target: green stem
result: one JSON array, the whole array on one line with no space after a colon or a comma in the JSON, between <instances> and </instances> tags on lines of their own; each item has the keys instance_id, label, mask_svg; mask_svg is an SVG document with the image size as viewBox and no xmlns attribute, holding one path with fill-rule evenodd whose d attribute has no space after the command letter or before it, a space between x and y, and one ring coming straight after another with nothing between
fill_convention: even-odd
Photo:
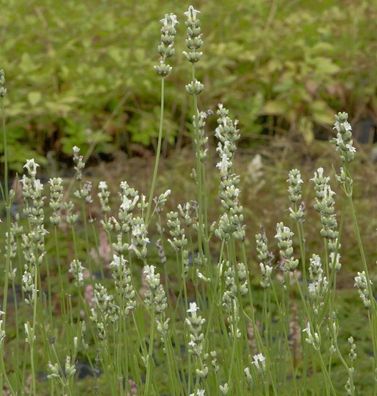
<instances>
[{"instance_id":1,"label":"green stem","mask_svg":"<svg viewBox=\"0 0 377 396\"><path fill-rule=\"evenodd\" d=\"M5 110L4 99L2 99L1 102L1 110L2 124L3 142L4 164L4 190L5 200L8 204L9 196L8 175L8 154L7 139L7 135L5 125Z\"/></svg>"},{"instance_id":2,"label":"green stem","mask_svg":"<svg viewBox=\"0 0 377 396\"><path fill-rule=\"evenodd\" d=\"M164 94L165 80L163 77L161 80L161 92L160 115L160 119L158 139L157 149L155 163L153 173L152 182L149 195L147 212L145 222L148 226L150 219L151 211L153 200L154 192L156 184L157 177L160 157L163 133L164 108Z\"/></svg>"},{"instance_id":3,"label":"green stem","mask_svg":"<svg viewBox=\"0 0 377 396\"><path fill-rule=\"evenodd\" d=\"M153 352L154 339L155 319L155 315L153 312L151 320L151 327L149 341L149 347L147 361L146 386L145 384L145 395L150 395L151 378L152 372L152 362L153 356L152 358Z\"/></svg>"}]
</instances>

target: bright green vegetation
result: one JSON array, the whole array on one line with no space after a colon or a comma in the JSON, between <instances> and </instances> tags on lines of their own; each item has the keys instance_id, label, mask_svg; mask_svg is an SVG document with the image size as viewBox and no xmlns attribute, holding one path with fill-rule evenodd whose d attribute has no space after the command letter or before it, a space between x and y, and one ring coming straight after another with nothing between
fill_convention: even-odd
<instances>
[{"instance_id":1,"label":"bright green vegetation","mask_svg":"<svg viewBox=\"0 0 377 396\"><path fill-rule=\"evenodd\" d=\"M7 100L10 160L11 167L19 171L25 158L34 157L46 164L46 152L53 152L58 159L66 159L74 143L86 150L88 143L97 140L97 153L109 153L120 147L132 154L136 144L155 145L158 129L155 122L159 112L159 90L152 67L155 63L156 32L161 15L178 6L176 2L148 0L141 2L128 1L74 0L61 1L45 0L9 0L1 7L0 24L1 53L0 63L7 71L10 94ZM300 133L310 143L314 129L329 129L335 109L342 108L359 117L370 111L376 116L376 47L377 13L374 0L341 2L333 0L279 1L243 1L225 0L220 3L207 0L201 7L206 53L198 72L207 89L206 96L202 99L203 109L218 101L226 103L242 121L244 141L262 131L269 133ZM181 145L187 142L186 125L189 117L187 96L179 89L186 80L187 67L181 61L182 55L180 50L174 62L178 66L166 91L165 132L170 143ZM175 11L181 15L187 5L183 4ZM183 38L178 38L177 48L184 48ZM185 25L180 24L177 29L182 33ZM49 155L50 164L55 157Z\"/></svg>"},{"instance_id":2,"label":"bright green vegetation","mask_svg":"<svg viewBox=\"0 0 377 396\"><path fill-rule=\"evenodd\" d=\"M365 219L359 219L360 192L365 193L369 186L360 187L356 174L361 171L347 113L338 113L333 120L336 138L321 147L333 153L323 159L322 167L285 172L276 160L274 169L262 168L256 159L248 168L249 180L240 180L237 146L242 136L242 130L227 105L218 104L213 112L203 112L203 102L215 98L203 74L208 56L200 24L210 20L190 6L177 29L176 16L167 13L161 21L161 40L158 47L159 60L153 62L155 86L160 85L153 125L159 125L155 164L147 181L137 174L140 191L122 178L119 185L101 178L95 186L85 172L86 158L94 150L93 138L88 145L78 138L67 143L73 152L74 178L65 180L55 175L44 182L40 178L40 167L35 159L26 159L21 181L8 190L8 158L12 158L12 135L4 121L12 91L1 71L0 81L1 118L5 165L1 191L3 204L2 233L2 297L0 319L0 390L7 394L56 395L117 395L124 394L201 396L206 395L298 395L377 394L377 305L374 294L371 240ZM184 171L161 170L160 154L171 123L166 108L175 84L181 83L182 98L185 90L190 122L186 126L193 143L192 160L173 163L173 167L185 166ZM180 61L176 44L183 40L183 20L187 28L184 60ZM251 220L267 226L253 235L246 226ZM276 206L268 213L270 202L261 200L268 191ZM175 73L184 70L187 76L180 82ZM83 379L83 364L92 375ZM270 25L275 16L273 6L268 20ZM85 146L84 157L77 145ZM188 180L177 184L178 177ZM216 75L214 64L209 71ZM210 135L216 146L209 144Z\"/></svg>"}]
</instances>

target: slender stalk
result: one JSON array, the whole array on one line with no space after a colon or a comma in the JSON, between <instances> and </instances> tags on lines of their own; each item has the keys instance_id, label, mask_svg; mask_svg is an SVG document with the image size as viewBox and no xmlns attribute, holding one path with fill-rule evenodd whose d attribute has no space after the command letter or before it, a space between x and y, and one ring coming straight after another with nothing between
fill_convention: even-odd
<instances>
[{"instance_id":1,"label":"slender stalk","mask_svg":"<svg viewBox=\"0 0 377 396\"><path fill-rule=\"evenodd\" d=\"M37 395L36 390L36 379L35 366L34 345L34 338L37 319L37 297L35 294L33 302L33 323L32 327L33 337L31 341L30 339L30 356L31 360L32 378L32 383L33 395L35 396ZM38 289L38 273L37 266L35 266L34 286L37 291Z\"/></svg>"},{"instance_id":2,"label":"slender stalk","mask_svg":"<svg viewBox=\"0 0 377 396\"><path fill-rule=\"evenodd\" d=\"M54 237L55 253L56 261L58 269L59 284L60 290L60 300L62 308L63 317L65 317L66 312L65 295L63 284L63 280L62 273L60 255L60 247L57 229L56 225L54 225Z\"/></svg>"},{"instance_id":3,"label":"slender stalk","mask_svg":"<svg viewBox=\"0 0 377 396\"><path fill-rule=\"evenodd\" d=\"M155 328L155 316L153 312L151 319L151 325L149 341L149 345L147 365L146 380L145 391L145 395L150 395L151 380L152 372L153 349L154 344Z\"/></svg>"},{"instance_id":4,"label":"slender stalk","mask_svg":"<svg viewBox=\"0 0 377 396\"><path fill-rule=\"evenodd\" d=\"M5 125L5 111L4 98L1 98L1 110L3 142L4 164L4 185L2 189L3 196L5 204L6 216L6 230L8 237L6 238L7 248L7 252L5 256L4 281L3 302L2 311L4 312L3 321L3 325L4 329L6 328L7 310L9 274L10 264L9 250L10 246L10 240L9 236L10 228L10 204L9 197L8 174L8 158L7 135ZM2 346L0 349L0 356L1 364L4 365L4 351ZM1 369L0 378L0 389L3 389L3 372Z\"/></svg>"},{"instance_id":5,"label":"slender stalk","mask_svg":"<svg viewBox=\"0 0 377 396\"><path fill-rule=\"evenodd\" d=\"M165 85L165 78L161 78L161 85L160 120L159 126L158 141L155 161L153 173L151 186L149 194L148 205L146 217L145 222L148 227L148 223L149 224L153 199L156 183L158 172L160 158L163 133L164 108L164 99L165 93L164 95Z\"/></svg>"},{"instance_id":6,"label":"slender stalk","mask_svg":"<svg viewBox=\"0 0 377 396\"><path fill-rule=\"evenodd\" d=\"M5 124L6 120L5 113L5 107L4 100L2 97L1 102L1 112L2 124L3 144L4 166L4 188L3 186L5 202L8 203L9 199L9 193L8 176L9 178L8 171L8 153L7 138L7 134Z\"/></svg>"},{"instance_id":7,"label":"slender stalk","mask_svg":"<svg viewBox=\"0 0 377 396\"><path fill-rule=\"evenodd\" d=\"M209 261L210 259L209 249L208 242L208 228L204 225L206 225L205 214L206 210L205 199L206 195L204 191L203 180L204 182L204 168L202 162L200 161L199 148L197 144L198 140L198 131L196 127L194 127L194 137L195 159L196 165L195 169L196 173L197 190L198 210L199 229L198 230L198 249L201 254L203 253L203 247L204 247L206 256ZM198 121L199 113L197 95L193 95L193 111L196 118ZM193 63L192 68L192 80L195 81L196 79L195 70L195 66Z\"/></svg>"}]
</instances>

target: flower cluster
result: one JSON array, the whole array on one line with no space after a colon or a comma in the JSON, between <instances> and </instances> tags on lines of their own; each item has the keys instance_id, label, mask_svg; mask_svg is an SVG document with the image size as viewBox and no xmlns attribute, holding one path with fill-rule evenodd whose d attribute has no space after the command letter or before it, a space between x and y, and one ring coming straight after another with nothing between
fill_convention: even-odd
<instances>
[{"instance_id":1,"label":"flower cluster","mask_svg":"<svg viewBox=\"0 0 377 396\"><path fill-rule=\"evenodd\" d=\"M348 377L347 381L345 385L345 388L347 395L353 395L355 394L354 375L354 363L357 357L356 346L353 337L348 337L348 341L350 348L349 357L350 363L350 367L348 367Z\"/></svg>"},{"instance_id":2,"label":"flower cluster","mask_svg":"<svg viewBox=\"0 0 377 396\"><path fill-rule=\"evenodd\" d=\"M170 188L163 193L159 195L160 196L154 198L155 207L154 211L157 213L161 213L163 209L166 204L171 192Z\"/></svg>"},{"instance_id":3,"label":"flower cluster","mask_svg":"<svg viewBox=\"0 0 377 396\"><path fill-rule=\"evenodd\" d=\"M327 278L324 274L320 257L314 253L310 259L309 272L309 276L310 282L308 286L309 295L315 300L314 311L318 313L319 306L322 306L324 304L325 296L328 290L328 282Z\"/></svg>"},{"instance_id":4,"label":"flower cluster","mask_svg":"<svg viewBox=\"0 0 377 396\"><path fill-rule=\"evenodd\" d=\"M261 353L254 355L252 359L252 364L256 367L257 371L264 371L266 367L266 360L265 356Z\"/></svg>"},{"instance_id":5,"label":"flower cluster","mask_svg":"<svg viewBox=\"0 0 377 396\"><path fill-rule=\"evenodd\" d=\"M151 265L145 265L143 271L143 275L144 275L147 288L144 298L145 305L150 309L154 311L154 313L158 315L162 313L166 310L167 306L167 299L166 294L160 281L160 274L155 272L155 266Z\"/></svg>"},{"instance_id":6,"label":"flower cluster","mask_svg":"<svg viewBox=\"0 0 377 396\"><path fill-rule=\"evenodd\" d=\"M321 339L319 333L312 330L312 328L309 322L308 321L306 328L302 331L307 334L306 335L305 341L309 344L317 351L319 351L321 343Z\"/></svg>"},{"instance_id":7,"label":"flower cluster","mask_svg":"<svg viewBox=\"0 0 377 396\"><path fill-rule=\"evenodd\" d=\"M104 214L105 214L109 213L111 209L109 205L110 192L109 191L107 183L104 181L100 181L98 187L99 191L97 195L100 201L101 209Z\"/></svg>"},{"instance_id":8,"label":"flower cluster","mask_svg":"<svg viewBox=\"0 0 377 396\"><path fill-rule=\"evenodd\" d=\"M200 22L198 15L201 12L197 10L192 6L189 6L188 10L184 14L187 18L185 23L187 28L187 32L186 45L189 51L184 51L183 53L189 62L194 63L198 62L202 56L202 52L200 50L203 44Z\"/></svg>"},{"instance_id":9,"label":"flower cluster","mask_svg":"<svg viewBox=\"0 0 377 396\"><path fill-rule=\"evenodd\" d=\"M232 172L233 161L233 157L236 150L236 143L240 136L239 131L237 128L238 121L233 121L229 116L229 111L219 104L217 114L219 117L217 120L218 125L215 131L215 135L218 140L217 151L219 154L220 160L217 164L221 177L219 196L224 213L220 218L216 233L219 238L223 240L227 240L231 237L242 240L245 238L245 226L243 223L244 218L243 213L243 208L240 203L239 177Z\"/></svg>"},{"instance_id":10,"label":"flower cluster","mask_svg":"<svg viewBox=\"0 0 377 396\"><path fill-rule=\"evenodd\" d=\"M72 226L77 222L78 218L78 213L76 212L74 212L74 205L72 201L70 199L69 201L63 203L63 208L65 212L65 218L67 223Z\"/></svg>"},{"instance_id":11,"label":"flower cluster","mask_svg":"<svg viewBox=\"0 0 377 396\"><path fill-rule=\"evenodd\" d=\"M181 225L181 222L179 217L178 212L170 211L167 215L167 225L171 238L172 239L168 239L170 244L176 251L180 251L186 247L188 242L184 230Z\"/></svg>"},{"instance_id":12,"label":"flower cluster","mask_svg":"<svg viewBox=\"0 0 377 396\"><path fill-rule=\"evenodd\" d=\"M262 279L260 283L263 288L268 288L271 284L271 276L273 268L271 264L273 259L273 255L268 249L268 244L267 237L264 231L260 233L256 234L255 239L256 237L256 243L257 257L259 261L259 265L262 275Z\"/></svg>"},{"instance_id":13,"label":"flower cluster","mask_svg":"<svg viewBox=\"0 0 377 396\"><path fill-rule=\"evenodd\" d=\"M82 286L84 282L84 271L85 269L80 261L76 259L75 259L71 262L69 271L73 276L75 285L78 287Z\"/></svg>"},{"instance_id":14,"label":"flower cluster","mask_svg":"<svg viewBox=\"0 0 377 396\"><path fill-rule=\"evenodd\" d=\"M257 373L263 374L265 372L266 368L266 357L261 353L259 353L252 356L251 361L251 365ZM244 373L249 384L252 385L253 383L252 371L250 367L248 365L245 369L244 367Z\"/></svg>"},{"instance_id":15,"label":"flower cluster","mask_svg":"<svg viewBox=\"0 0 377 396\"><path fill-rule=\"evenodd\" d=\"M73 152L73 158L75 174L76 180L82 180L82 172L85 167L85 164L84 159L82 155L80 155L80 148L76 146L74 146L72 150Z\"/></svg>"},{"instance_id":16,"label":"flower cluster","mask_svg":"<svg viewBox=\"0 0 377 396\"><path fill-rule=\"evenodd\" d=\"M129 249L135 253L140 259L145 259L147 255L147 246L150 241L147 235L147 228L142 217L136 217L132 219L131 242Z\"/></svg>"},{"instance_id":17,"label":"flower cluster","mask_svg":"<svg viewBox=\"0 0 377 396\"><path fill-rule=\"evenodd\" d=\"M160 63L154 67L157 74L163 78L169 75L172 69L170 65L166 63L167 59L173 56L175 52L174 46L174 42L176 34L176 25L179 23L175 14L169 13L171 14L165 14L164 18L161 21L162 26L161 29L161 41L157 48L158 52L160 56Z\"/></svg>"},{"instance_id":18,"label":"flower cluster","mask_svg":"<svg viewBox=\"0 0 377 396\"><path fill-rule=\"evenodd\" d=\"M22 279L26 302L31 303L36 298L37 292L37 287L36 283L37 277L37 267L42 264L46 252L45 245L45 238L47 231L44 226L44 205L43 186L40 180L36 178L38 164L32 159L27 161L24 167L27 171L21 180L25 205L24 212L28 219L30 226L28 233L22 235L22 245L25 262L24 273Z\"/></svg>"},{"instance_id":19,"label":"flower cluster","mask_svg":"<svg viewBox=\"0 0 377 396\"><path fill-rule=\"evenodd\" d=\"M359 295L363 303L366 308L370 308L372 304L370 295L369 290L372 285L372 281L367 278L365 271L361 271L363 272L358 272L356 277L355 278L355 287L358 289Z\"/></svg>"},{"instance_id":20,"label":"flower cluster","mask_svg":"<svg viewBox=\"0 0 377 396\"><path fill-rule=\"evenodd\" d=\"M194 115L193 119L193 123L194 129L197 133L194 137L194 141L196 149L195 155L198 156L199 161L204 162L207 157L208 149L207 145L208 143L208 138L205 133L206 120L209 114L206 112L202 111L195 115Z\"/></svg>"},{"instance_id":21,"label":"flower cluster","mask_svg":"<svg viewBox=\"0 0 377 396\"><path fill-rule=\"evenodd\" d=\"M200 50L203 44L200 22L198 15L200 12L193 7L194 6L189 6L188 10L184 14L186 17L187 36L186 41L186 45L189 50L183 52L184 55L190 63L194 64L200 60L202 53ZM198 95L204 90L204 85L194 77L190 83L186 85L186 91L191 95Z\"/></svg>"},{"instance_id":22,"label":"flower cluster","mask_svg":"<svg viewBox=\"0 0 377 396\"><path fill-rule=\"evenodd\" d=\"M189 314L185 321L188 326L190 334L190 340L188 346L189 353L195 357L196 365L196 374L201 378L207 377L208 373L208 368L204 362L206 358L205 348L204 341L204 334L202 328L206 320L197 314L199 308L195 302L191 302L189 308L187 311Z\"/></svg>"},{"instance_id":23,"label":"flower cluster","mask_svg":"<svg viewBox=\"0 0 377 396\"><path fill-rule=\"evenodd\" d=\"M112 270L112 276L114 280L115 286L117 293L120 298L120 305L124 311L126 315L130 312L135 309L136 305L136 293L133 286L131 276L131 272L127 262L123 255L118 256L114 253L112 262L110 263L110 267Z\"/></svg>"},{"instance_id":24,"label":"flower cluster","mask_svg":"<svg viewBox=\"0 0 377 396\"><path fill-rule=\"evenodd\" d=\"M336 241L338 237L337 223L335 211L335 202L334 198L335 192L331 188L329 182L330 178L324 176L323 168L319 168L314 174L314 176L311 180L313 181L316 194L316 200L315 198L314 208L320 213L321 217L321 221L322 227L321 232L321 236L328 239L330 244L330 250L334 250L331 247Z\"/></svg>"},{"instance_id":25,"label":"flower cluster","mask_svg":"<svg viewBox=\"0 0 377 396\"><path fill-rule=\"evenodd\" d=\"M191 226L197 222L197 208L198 206L196 201L189 201L191 202L187 202L184 204L178 204L177 208L180 215L181 216L186 227L190 227Z\"/></svg>"},{"instance_id":26,"label":"flower cluster","mask_svg":"<svg viewBox=\"0 0 377 396\"><path fill-rule=\"evenodd\" d=\"M52 214L50 217L50 222L54 225L58 225L61 221L61 212L63 208L63 200L64 196L63 191L63 180L59 177L49 179L50 191L50 196L49 205L52 210Z\"/></svg>"},{"instance_id":27,"label":"flower cluster","mask_svg":"<svg viewBox=\"0 0 377 396\"><path fill-rule=\"evenodd\" d=\"M293 243L292 239L294 235L290 228L286 226L282 223L278 223L276 228L277 232L275 236L278 242L279 252L282 259L282 268L284 272L292 271L296 269L298 265L298 259L293 258Z\"/></svg>"},{"instance_id":28,"label":"flower cluster","mask_svg":"<svg viewBox=\"0 0 377 396\"><path fill-rule=\"evenodd\" d=\"M1 319L4 314L4 312L2 311L0 311L0 348L3 348L4 340L6 335L5 330L3 325L4 321L5 320Z\"/></svg>"},{"instance_id":29,"label":"flower cluster","mask_svg":"<svg viewBox=\"0 0 377 396\"><path fill-rule=\"evenodd\" d=\"M237 338L241 337L241 333L238 324L240 319L239 312L239 297L248 293L247 275L246 268L243 263L238 264L238 271L236 275L234 268L230 266L229 262L225 264L229 267L224 272L225 285L225 289L222 298L222 305L226 314L227 314L227 319L229 323L230 332L232 336ZM239 278L237 280L236 276Z\"/></svg>"},{"instance_id":30,"label":"flower cluster","mask_svg":"<svg viewBox=\"0 0 377 396\"><path fill-rule=\"evenodd\" d=\"M290 213L290 217L294 220L298 222L303 222L305 214L304 211L304 206L303 202L300 202L302 198L302 186L303 182L300 171L297 169L293 169L289 172L289 176L287 180L289 187L288 186L289 199L293 205L293 209L291 206L289 209Z\"/></svg>"},{"instance_id":31,"label":"flower cluster","mask_svg":"<svg viewBox=\"0 0 377 396\"><path fill-rule=\"evenodd\" d=\"M330 265L338 271L341 267L339 254L340 244L338 239L339 235L338 227L335 209L335 198L334 200L335 193L331 188L329 182L331 178L324 176L324 172L323 168L318 168L311 180L313 181L316 195L314 207L319 213L322 227L320 232L322 237L327 238L330 255Z\"/></svg>"},{"instance_id":32,"label":"flower cluster","mask_svg":"<svg viewBox=\"0 0 377 396\"><path fill-rule=\"evenodd\" d=\"M240 133L238 127L238 120L233 121L229 116L229 110L225 108L222 104L219 103L217 113L218 117L217 122L218 125L215 130L215 136L218 140L217 150L219 154L221 162L216 165L220 169L221 176L227 176L229 173L233 163L233 156L237 148L236 143L240 137Z\"/></svg>"},{"instance_id":33,"label":"flower cluster","mask_svg":"<svg viewBox=\"0 0 377 396\"><path fill-rule=\"evenodd\" d=\"M118 213L118 220L113 219L114 224L117 231L121 233L128 233L132 228L133 211L134 211L140 198L138 191L130 187L126 181L122 181L120 184L120 190L121 190L119 194L121 202Z\"/></svg>"},{"instance_id":34,"label":"flower cluster","mask_svg":"<svg viewBox=\"0 0 377 396\"><path fill-rule=\"evenodd\" d=\"M86 181L80 185L80 188L74 192L74 196L77 198L82 200L87 203L92 203L93 201L91 194L92 188L92 184L90 181Z\"/></svg>"},{"instance_id":35,"label":"flower cluster","mask_svg":"<svg viewBox=\"0 0 377 396\"><path fill-rule=\"evenodd\" d=\"M0 69L0 98L4 98L6 96L7 90L5 86L5 74L3 69Z\"/></svg>"},{"instance_id":36,"label":"flower cluster","mask_svg":"<svg viewBox=\"0 0 377 396\"><path fill-rule=\"evenodd\" d=\"M352 129L351 125L348 121L348 114L344 112L339 112L335 117L334 128L337 134L333 141L336 146L336 151L339 152L341 160L345 163L349 163L354 159L356 151L355 147L353 145L352 133Z\"/></svg>"},{"instance_id":37,"label":"flower cluster","mask_svg":"<svg viewBox=\"0 0 377 396\"><path fill-rule=\"evenodd\" d=\"M106 338L107 332L106 330L108 325L117 321L119 317L119 307L115 304L113 296L109 294L106 288L102 285L97 283L94 289L93 302L93 306L91 309L91 319L94 323L96 327L99 339L103 340Z\"/></svg>"}]
</instances>

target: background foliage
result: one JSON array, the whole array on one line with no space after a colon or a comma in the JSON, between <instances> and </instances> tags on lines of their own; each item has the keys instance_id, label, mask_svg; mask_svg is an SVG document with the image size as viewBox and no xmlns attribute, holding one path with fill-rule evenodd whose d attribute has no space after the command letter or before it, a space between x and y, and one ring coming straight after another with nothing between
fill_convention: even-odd
<instances>
[{"instance_id":1,"label":"background foliage","mask_svg":"<svg viewBox=\"0 0 377 396\"><path fill-rule=\"evenodd\" d=\"M33 157L46 164L45 153L55 153L61 161L75 144L84 148L96 141L96 152L103 155L119 148L133 153L145 146L151 147L155 142L159 87L153 68L158 58L155 48L159 39L159 20L165 12L178 11L175 2L168 0L119 1L89 0L8 0L2 5L0 14L1 40L0 64L6 71L8 88L7 109L11 167L19 169L25 158ZM344 109L359 118L367 114L377 115L376 87L377 31L377 10L372 0L349 1L321 0L270 0L224 0L220 3L213 1L196 1L194 5L201 9L205 41L204 56L200 64L200 76L206 87L203 105L208 107L222 100L240 120L245 141L259 133L301 134L309 144L316 132L328 130L335 110ZM181 54L184 44L183 16L178 14L182 21L179 27L176 67L167 85L167 117L166 130L170 144L180 146L186 142L188 100L182 88L189 78L189 67ZM181 14L189 4L181 3Z\"/></svg>"}]
</instances>

